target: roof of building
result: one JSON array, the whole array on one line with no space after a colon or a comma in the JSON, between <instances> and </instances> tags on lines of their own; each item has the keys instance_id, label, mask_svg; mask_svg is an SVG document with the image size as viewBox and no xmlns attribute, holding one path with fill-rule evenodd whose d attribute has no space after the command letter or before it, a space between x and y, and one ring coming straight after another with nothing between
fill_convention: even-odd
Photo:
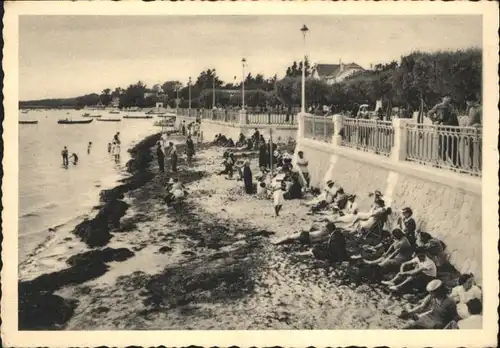
<instances>
[{"instance_id":1,"label":"roof of building","mask_svg":"<svg viewBox=\"0 0 500 348\"><path fill-rule=\"evenodd\" d=\"M315 68L317 72L320 77L334 77L340 74L341 70L341 64L317 64L316 63ZM356 63L352 63L344 64L344 69L363 69L361 66Z\"/></svg>"}]
</instances>

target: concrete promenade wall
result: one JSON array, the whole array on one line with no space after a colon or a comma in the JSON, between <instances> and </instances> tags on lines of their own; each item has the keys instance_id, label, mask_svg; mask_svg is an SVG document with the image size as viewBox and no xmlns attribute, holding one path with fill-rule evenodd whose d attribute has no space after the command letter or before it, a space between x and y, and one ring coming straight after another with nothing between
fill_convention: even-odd
<instances>
[{"instance_id":1,"label":"concrete promenade wall","mask_svg":"<svg viewBox=\"0 0 500 348\"><path fill-rule=\"evenodd\" d=\"M406 206L412 207L418 227L443 241L450 261L460 272L473 272L481 283L482 273L482 198L480 178L475 178L404 161L395 161L391 158L312 140L298 137L296 151L303 150L308 161L312 185L322 187L327 180L333 180L339 184L349 193L355 193L361 209L367 211L372 200L367 194L377 189L383 193L386 204L396 211ZM393 226L398 215L395 212L388 222Z\"/></svg>"}]
</instances>

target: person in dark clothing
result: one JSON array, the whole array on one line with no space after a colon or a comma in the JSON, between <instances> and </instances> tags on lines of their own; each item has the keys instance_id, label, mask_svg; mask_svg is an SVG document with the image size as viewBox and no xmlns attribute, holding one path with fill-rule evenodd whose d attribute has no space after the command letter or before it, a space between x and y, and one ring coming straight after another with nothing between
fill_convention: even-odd
<instances>
[{"instance_id":1,"label":"person in dark clothing","mask_svg":"<svg viewBox=\"0 0 500 348\"><path fill-rule=\"evenodd\" d=\"M247 194L251 194L253 193L253 189L252 172L250 168L250 164L249 161L246 161L244 165L243 172L243 179L244 183L245 191Z\"/></svg>"},{"instance_id":2,"label":"person in dark clothing","mask_svg":"<svg viewBox=\"0 0 500 348\"><path fill-rule=\"evenodd\" d=\"M194 143L191 137L191 135L188 135L186 142L186 152L188 165L191 165L192 159L195 153Z\"/></svg>"},{"instance_id":3,"label":"person in dark clothing","mask_svg":"<svg viewBox=\"0 0 500 348\"><path fill-rule=\"evenodd\" d=\"M185 121L183 121L182 128L182 135L185 136L186 134L186 130Z\"/></svg>"},{"instance_id":4,"label":"person in dark clothing","mask_svg":"<svg viewBox=\"0 0 500 348\"><path fill-rule=\"evenodd\" d=\"M349 261L350 259L346 246L346 240L344 235L341 229L335 229L328 240L313 247L312 252L316 259L328 260L334 262L338 262Z\"/></svg>"},{"instance_id":5,"label":"person in dark clothing","mask_svg":"<svg viewBox=\"0 0 500 348\"><path fill-rule=\"evenodd\" d=\"M112 147L111 143L108 143L108 148L107 146L108 153L111 153L111 149Z\"/></svg>"},{"instance_id":6,"label":"person in dark clothing","mask_svg":"<svg viewBox=\"0 0 500 348\"><path fill-rule=\"evenodd\" d=\"M117 132L114 136L113 138L114 142L118 143L116 144L121 144L119 137L120 133L121 132Z\"/></svg>"},{"instance_id":7,"label":"person in dark clothing","mask_svg":"<svg viewBox=\"0 0 500 348\"><path fill-rule=\"evenodd\" d=\"M402 217L398 218L398 225L405 235L409 242L414 249L416 246L416 223L412 215L413 213L411 207L405 207L402 211Z\"/></svg>"},{"instance_id":8,"label":"person in dark clothing","mask_svg":"<svg viewBox=\"0 0 500 348\"><path fill-rule=\"evenodd\" d=\"M242 132L241 134L240 132L238 140L236 144L236 146L240 147L244 145L245 145L245 137Z\"/></svg>"},{"instance_id":9,"label":"person in dark clothing","mask_svg":"<svg viewBox=\"0 0 500 348\"><path fill-rule=\"evenodd\" d=\"M287 200L294 199L298 199L302 198L302 187L300 183L299 177L299 173L295 172L291 172L289 176L289 180L291 181L291 184L288 190L284 195L284 198Z\"/></svg>"},{"instance_id":10,"label":"person in dark clothing","mask_svg":"<svg viewBox=\"0 0 500 348\"><path fill-rule=\"evenodd\" d=\"M158 163L159 171L163 173L164 171L164 155L162 147L160 142L157 143L157 148L156 150Z\"/></svg>"},{"instance_id":11,"label":"person in dark clothing","mask_svg":"<svg viewBox=\"0 0 500 348\"><path fill-rule=\"evenodd\" d=\"M69 161L68 160L68 150L66 146L64 146L63 151L62 149L61 153L63 160L63 166L68 166Z\"/></svg>"},{"instance_id":12,"label":"person in dark clothing","mask_svg":"<svg viewBox=\"0 0 500 348\"><path fill-rule=\"evenodd\" d=\"M78 156L74 153L72 155L73 159L73 163L75 166L78 162Z\"/></svg>"},{"instance_id":13,"label":"person in dark clothing","mask_svg":"<svg viewBox=\"0 0 500 348\"><path fill-rule=\"evenodd\" d=\"M459 126L458 119L453 109L451 102L451 97L445 95L441 103L436 104L428 113L428 114L434 125L447 126ZM458 139L456 136L444 135L439 135L439 159L443 161L450 161L454 166L457 165L458 155ZM456 129L452 128L444 128L450 132L456 132Z\"/></svg>"},{"instance_id":14,"label":"person in dark clothing","mask_svg":"<svg viewBox=\"0 0 500 348\"><path fill-rule=\"evenodd\" d=\"M172 143L174 142L169 142L169 148L168 152L170 156L171 162L171 170L174 172L178 171L177 170L177 165L178 157L176 149L174 144Z\"/></svg>"},{"instance_id":15,"label":"person in dark clothing","mask_svg":"<svg viewBox=\"0 0 500 348\"><path fill-rule=\"evenodd\" d=\"M255 131L253 135L252 134L252 139L254 146L252 147L257 148L258 146L258 145L260 137L260 133L258 129L256 128L255 127Z\"/></svg>"},{"instance_id":16,"label":"person in dark clothing","mask_svg":"<svg viewBox=\"0 0 500 348\"><path fill-rule=\"evenodd\" d=\"M268 158L267 147L265 143L261 142L259 148L259 167L265 167L267 168L269 164L268 163Z\"/></svg>"}]
</instances>

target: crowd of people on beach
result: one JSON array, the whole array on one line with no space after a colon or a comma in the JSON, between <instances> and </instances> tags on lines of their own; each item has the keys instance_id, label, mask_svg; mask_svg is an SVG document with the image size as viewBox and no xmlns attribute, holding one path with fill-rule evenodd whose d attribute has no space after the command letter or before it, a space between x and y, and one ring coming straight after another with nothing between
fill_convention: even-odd
<instances>
[{"instance_id":1,"label":"crowd of people on beach","mask_svg":"<svg viewBox=\"0 0 500 348\"><path fill-rule=\"evenodd\" d=\"M401 318L410 320L406 329L465 329L482 328L482 290L475 282L474 274L462 274L458 279L458 284L449 292L450 282L440 276L449 272L450 267L443 243L429 233L419 230L411 206L395 211L385 203L383 193L378 190L368 193L373 200L369 210L362 213L356 202L356 193L346 193L340 185L332 180L327 181L323 190L311 187L307 158L303 151L297 151L295 166L292 162L293 154L287 151L284 144L276 144L270 138L267 142L257 128L250 138L240 134L236 142L222 134L217 134L212 144L222 148L223 168L216 174L225 175L228 180L242 181L244 194L273 201L274 214L277 219L288 200L301 199L315 222L311 226L274 243L277 247L295 245L309 248L313 257L334 264L343 263L352 266L353 277L359 281L385 287L386 291L397 294L417 294L423 297L420 304L398 314ZM165 134L157 145L157 155L160 172L164 171L164 158L170 155L171 171L176 172L177 154L174 142L167 142ZM171 178L167 184L165 202L169 207L181 201L187 196L187 190L178 180ZM186 134L186 158L189 166L194 153L194 144L190 134ZM258 159L259 172L254 175L251 168L251 158L255 153ZM390 219L397 213L397 219Z\"/></svg>"}]
</instances>

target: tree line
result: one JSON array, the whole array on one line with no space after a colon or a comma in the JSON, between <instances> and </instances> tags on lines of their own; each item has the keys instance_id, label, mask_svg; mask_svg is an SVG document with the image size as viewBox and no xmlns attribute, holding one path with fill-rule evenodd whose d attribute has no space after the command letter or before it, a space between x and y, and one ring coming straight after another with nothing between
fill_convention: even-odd
<instances>
[{"instance_id":1,"label":"tree line","mask_svg":"<svg viewBox=\"0 0 500 348\"><path fill-rule=\"evenodd\" d=\"M415 52L402 57L399 63L395 61L385 64L377 64L371 69L358 72L338 83L329 84L322 80L312 78L313 70L308 59L305 60L306 90L306 98L308 105L332 105L336 111L351 110L361 104L374 105L377 100L382 100L385 106L399 106L411 110L417 110L423 101L425 105L431 107L445 95L450 95L459 109L465 109L465 99L472 94L481 101L482 85L482 49L473 49L437 52L433 53ZM191 107L196 108L202 107L209 108L213 107L213 95L215 90L215 105L221 107L232 106L237 107L241 105L241 78L235 76L233 81L225 82L220 79L215 69L206 69L188 84L170 80L149 88L141 80L125 88L105 89L99 94L95 93L68 99L22 102L26 107L30 103L45 103L51 107L64 106L72 105L79 107L100 103L107 106L114 98L118 98L120 107L150 107L161 101L174 108L180 102L179 107L187 107L191 96ZM300 106L301 88L302 62L294 62L284 70L284 78L278 79L277 75L267 78L261 74L248 73L245 77L245 106Z\"/></svg>"}]
</instances>

